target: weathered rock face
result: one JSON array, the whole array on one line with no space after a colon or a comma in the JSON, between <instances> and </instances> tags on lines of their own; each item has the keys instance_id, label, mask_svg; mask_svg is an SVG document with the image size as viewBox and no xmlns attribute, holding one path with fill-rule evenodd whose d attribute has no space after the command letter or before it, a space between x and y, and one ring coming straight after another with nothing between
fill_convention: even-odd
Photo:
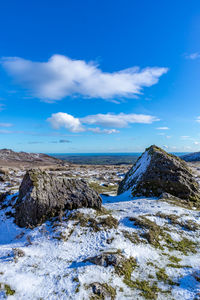
<instances>
[{"instance_id":1,"label":"weathered rock face","mask_svg":"<svg viewBox=\"0 0 200 300\"><path fill-rule=\"evenodd\" d=\"M39 170L33 170L28 171L25 175L19 190L19 196L16 203L16 212L15 216L16 224L21 227L32 226L36 226L46 220L50 217L59 215L67 209L74 209L83 207L100 208L102 201L100 196L95 191L90 188L85 181L76 179L58 178L51 176L46 172Z\"/></svg>"},{"instance_id":2,"label":"weathered rock face","mask_svg":"<svg viewBox=\"0 0 200 300\"><path fill-rule=\"evenodd\" d=\"M134 166L129 170L125 177L119 185L118 194L120 194L128 190L131 190L133 196L145 196L149 197L154 196L159 196L165 192L170 194L176 197L190 201L196 202L196 203L200 201L200 193L199 186L192 172L188 167L186 163L179 158L173 155L169 154L160 148L156 146L152 146L146 149L146 150L138 160Z\"/></svg>"}]
</instances>

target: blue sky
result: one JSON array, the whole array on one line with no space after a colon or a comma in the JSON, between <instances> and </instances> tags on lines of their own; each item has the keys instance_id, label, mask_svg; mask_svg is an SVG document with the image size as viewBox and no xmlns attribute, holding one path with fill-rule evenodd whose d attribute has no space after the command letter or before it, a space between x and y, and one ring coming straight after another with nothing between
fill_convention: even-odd
<instances>
[{"instance_id":1,"label":"blue sky","mask_svg":"<svg viewBox=\"0 0 200 300\"><path fill-rule=\"evenodd\" d=\"M19 151L55 153L102 152L139 152L154 143L172 152L187 152L200 150L200 6L199 0L154 1L144 0L109 0L37 1L9 0L0 2L0 148L9 148Z\"/></svg>"}]
</instances>

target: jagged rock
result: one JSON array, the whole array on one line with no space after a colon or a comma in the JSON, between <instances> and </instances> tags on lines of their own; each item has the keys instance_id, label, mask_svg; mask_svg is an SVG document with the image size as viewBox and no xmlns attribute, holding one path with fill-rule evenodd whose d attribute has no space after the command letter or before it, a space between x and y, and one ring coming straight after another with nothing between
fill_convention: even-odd
<instances>
[{"instance_id":1,"label":"jagged rock","mask_svg":"<svg viewBox=\"0 0 200 300\"><path fill-rule=\"evenodd\" d=\"M49 217L61 215L67 209L74 209L84 207L101 208L102 199L95 191L90 188L84 180L62 178L51 175L44 171L31 169L26 173L19 189L19 196L16 203L16 211L15 216L16 224L21 227L32 226L36 226L49 218Z\"/></svg>"},{"instance_id":2,"label":"jagged rock","mask_svg":"<svg viewBox=\"0 0 200 300\"><path fill-rule=\"evenodd\" d=\"M145 196L149 197L154 196L158 197L165 193L171 194L173 196L189 201L200 203L200 196L199 185L196 180L192 172L189 168L186 163L179 158L171 154L169 154L162 149L154 145L146 149L146 150L138 160L134 166L129 170L125 177L121 182L118 191L118 195L126 191L131 190L132 196Z\"/></svg>"}]
</instances>

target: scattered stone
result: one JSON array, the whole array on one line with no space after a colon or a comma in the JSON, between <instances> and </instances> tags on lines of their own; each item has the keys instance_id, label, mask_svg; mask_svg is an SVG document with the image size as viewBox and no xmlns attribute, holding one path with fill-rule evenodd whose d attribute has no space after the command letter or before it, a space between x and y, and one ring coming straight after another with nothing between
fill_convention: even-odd
<instances>
[{"instance_id":1,"label":"scattered stone","mask_svg":"<svg viewBox=\"0 0 200 300\"><path fill-rule=\"evenodd\" d=\"M84 180L62 178L51 175L46 172L39 169L33 169L26 172L19 190L19 196L16 203L16 211L15 216L16 224L21 227L36 226L48 219L52 217L62 215L64 211L68 209L70 210L85 207L100 209L102 201L100 196L95 191L90 188Z\"/></svg>"},{"instance_id":2,"label":"scattered stone","mask_svg":"<svg viewBox=\"0 0 200 300\"><path fill-rule=\"evenodd\" d=\"M109 299L114 300L116 295L116 290L111 286L110 286L106 283L100 284L102 283L95 282L91 284L92 290L94 294L98 296L98 299ZM95 297L94 299L96 299Z\"/></svg>"},{"instance_id":3,"label":"scattered stone","mask_svg":"<svg viewBox=\"0 0 200 300\"><path fill-rule=\"evenodd\" d=\"M14 248L12 249L14 254L14 258L24 257L25 256L25 252L22 250L18 248Z\"/></svg>"},{"instance_id":4,"label":"scattered stone","mask_svg":"<svg viewBox=\"0 0 200 300\"><path fill-rule=\"evenodd\" d=\"M114 266L114 267L120 264L123 259L124 259L121 253L122 252L116 251L118 252L105 252L99 255L92 257L91 257L84 261L84 262L88 261L92 263L97 265L106 267L110 266Z\"/></svg>"}]
</instances>

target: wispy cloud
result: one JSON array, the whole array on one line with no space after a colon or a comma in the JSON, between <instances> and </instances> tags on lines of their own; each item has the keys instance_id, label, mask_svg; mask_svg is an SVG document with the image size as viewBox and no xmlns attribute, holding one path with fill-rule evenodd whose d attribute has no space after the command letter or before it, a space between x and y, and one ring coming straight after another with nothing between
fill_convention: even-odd
<instances>
[{"instance_id":1,"label":"wispy cloud","mask_svg":"<svg viewBox=\"0 0 200 300\"><path fill-rule=\"evenodd\" d=\"M71 143L71 141L70 140L62 139L58 141L53 141L49 143L55 143L53 144L58 143Z\"/></svg>"},{"instance_id":2,"label":"wispy cloud","mask_svg":"<svg viewBox=\"0 0 200 300\"><path fill-rule=\"evenodd\" d=\"M113 114L110 113L104 114L89 115L82 118L76 118L73 116L63 112L59 112L51 115L47 120L51 125L54 129L58 129L62 127L67 129L69 131L74 132L91 131L95 133L105 133L109 134L114 133L118 133L119 131L111 127L122 128L126 127L130 124L136 123L145 124L150 124L154 122L159 120L157 117L149 115L139 114L123 114L125 113ZM108 127L113 129L102 129L98 127L92 128L88 127L87 129L86 125L97 125L103 127Z\"/></svg>"},{"instance_id":3,"label":"wispy cloud","mask_svg":"<svg viewBox=\"0 0 200 300\"><path fill-rule=\"evenodd\" d=\"M141 93L144 87L149 87L157 83L160 77L168 71L168 68L162 67L149 67L142 69L138 67L132 67L112 73L104 72L100 69L98 65L93 62L86 62L83 60L74 60L68 57L61 55L54 55L46 62L35 62L17 57L5 57L1 59L1 63L5 70L22 86L30 90L32 95L41 99L52 101L61 99L65 97L78 94L85 97L96 98L111 99L114 97L133 97Z\"/></svg>"},{"instance_id":4,"label":"wispy cloud","mask_svg":"<svg viewBox=\"0 0 200 300\"><path fill-rule=\"evenodd\" d=\"M200 52L193 52L195 53L186 54L185 56L187 59L194 60L200 58Z\"/></svg>"},{"instance_id":5,"label":"wispy cloud","mask_svg":"<svg viewBox=\"0 0 200 300\"><path fill-rule=\"evenodd\" d=\"M100 134L104 133L108 134L119 133L119 130L113 129L102 129L98 127L94 128L88 128L88 131L90 131L94 133L99 133Z\"/></svg>"},{"instance_id":6,"label":"wispy cloud","mask_svg":"<svg viewBox=\"0 0 200 300\"><path fill-rule=\"evenodd\" d=\"M14 125L10 123L0 123L0 127L9 128L7 127L12 127Z\"/></svg>"},{"instance_id":7,"label":"wispy cloud","mask_svg":"<svg viewBox=\"0 0 200 300\"><path fill-rule=\"evenodd\" d=\"M200 117L199 115L196 119L196 122L200 123Z\"/></svg>"},{"instance_id":8,"label":"wispy cloud","mask_svg":"<svg viewBox=\"0 0 200 300\"><path fill-rule=\"evenodd\" d=\"M103 114L89 115L85 117L80 119L83 123L93 125L93 124L108 127L113 127L122 128L126 127L130 124L137 123L146 124L150 124L154 122L159 120L158 118L150 115L138 114L126 114L122 113L116 114L106 113L108 114Z\"/></svg>"},{"instance_id":9,"label":"wispy cloud","mask_svg":"<svg viewBox=\"0 0 200 300\"><path fill-rule=\"evenodd\" d=\"M160 130L169 130L169 127L158 127L155 129Z\"/></svg>"}]
</instances>

